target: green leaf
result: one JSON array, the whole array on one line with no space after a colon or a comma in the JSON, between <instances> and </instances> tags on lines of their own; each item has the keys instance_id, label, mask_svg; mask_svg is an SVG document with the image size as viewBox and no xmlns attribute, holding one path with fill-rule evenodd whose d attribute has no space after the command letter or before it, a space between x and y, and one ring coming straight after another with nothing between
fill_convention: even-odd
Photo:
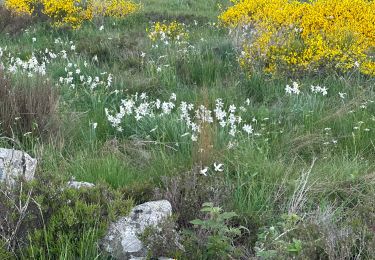
<instances>
[{"instance_id":1,"label":"green leaf","mask_svg":"<svg viewBox=\"0 0 375 260\"><path fill-rule=\"evenodd\" d=\"M192 224L195 225L204 225L205 222L201 220L197 219L189 222Z\"/></svg>"}]
</instances>

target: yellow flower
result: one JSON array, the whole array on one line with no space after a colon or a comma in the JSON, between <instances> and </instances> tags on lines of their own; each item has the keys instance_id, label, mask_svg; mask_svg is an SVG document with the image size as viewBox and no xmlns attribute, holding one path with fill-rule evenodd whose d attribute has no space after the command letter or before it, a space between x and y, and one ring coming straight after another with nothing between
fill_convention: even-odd
<instances>
[{"instance_id":1,"label":"yellow flower","mask_svg":"<svg viewBox=\"0 0 375 260\"><path fill-rule=\"evenodd\" d=\"M374 75L374 59L370 56L374 54L375 45L375 1L357 0L313 0L306 2L302 2L294 0L233 0L234 5L230 7L219 16L222 24L234 28L240 29L244 26L251 29L251 37L245 37L242 46L245 59L240 59L241 66L250 67L247 61L262 63L266 72L311 70L315 70L325 67L331 67L346 71L357 67L363 74Z\"/></svg>"},{"instance_id":2,"label":"yellow flower","mask_svg":"<svg viewBox=\"0 0 375 260\"><path fill-rule=\"evenodd\" d=\"M124 17L139 10L140 6L128 0L63 0L5 0L5 6L17 14L25 14L36 15L40 14L35 11L36 7L40 8L41 13L47 15L51 20L53 25L57 27L68 26L74 29L80 28L83 22L92 20L94 16L100 15L101 16L109 16L119 18Z\"/></svg>"}]
</instances>

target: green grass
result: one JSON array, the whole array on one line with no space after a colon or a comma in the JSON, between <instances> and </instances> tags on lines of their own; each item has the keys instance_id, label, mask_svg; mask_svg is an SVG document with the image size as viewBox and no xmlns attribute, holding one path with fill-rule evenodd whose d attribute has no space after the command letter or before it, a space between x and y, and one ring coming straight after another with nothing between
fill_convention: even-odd
<instances>
[{"instance_id":1,"label":"green grass","mask_svg":"<svg viewBox=\"0 0 375 260\"><path fill-rule=\"evenodd\" d=\"M76 31L54 29L43 23L34 24L29 30L16 36L0 34L0 47L8 46L7 51L18 57L30 57L32 52L47 49L57 52L70 47L53 44L56 37L76 45L76 54L69 56L69 62L80 65L84 74L96 76L104 72L113 74L113 85L109 88L100 88L92 91L78 83L75 89L65 86L54 86L59 92L59 131L47 140L35 139L21 143L22 147L41 159L40 172L51 172L69 178L96 183L106 183L116 189L139 189L142 194L142 186L156 188L164 187L161 180L164 175L172 178L191 170L200 162L198 149L207 147L193 144L183 135L187 130L175 113L162 119L158 117L137 121L133 118L126 119L123 133L116 132L107 120L104 109L117 109L120 101L128 95L145 92L152 98L168 99L172 93L177 93L177 100L209 105L213 109L217 97L240 108L249 98L248 111L242 114L243 119L249 121L256 119L253 123L259 136L242 136L237 139L238 147L227 149L229 138L222 130L215 128L208 144L213 144L209 163L220 162L225 164L224 174L225 184L234 191L227 195L229 202L223 208L237 212L241 221L255 228L274 225L286 213L302 172L310 167L313 160L317 159L308 179L309 191L301 214L311 212L317 208L332 205L350 215L358 207L365 207L374 194L365 181L375 173L375 105L374 78L365 78L357 73L345 75L304 75L297 79L266 75L260 72L248 75L238 66L236 48L226 29L216 27L208 23L216 23L220 8L229 5L228 1L146 0L142 11L121 21L109 19L95 21ZM176 19L187 24L190 36L189 43L195 50L181 56L176 46L153 48L146 31L154 21L171 21ZM69 247L79 246L81 259L100 259L100 251L94 246L96 230L91 227L83 233L79 245L73 245L68 241L61 241L60 259L73 259L78 256L69 255ZM66 61L56 60L47 65L47 76L56 84L61 76L66 76ZM298 96L287 96L284 87L296 79L301 85L303 94ZM328 96L310 93L310 84L327 86ZM146 53L146 62L140 57L141 52ZM344 101L339 96L339 92L346 93ZM256 240L255 234L250 234L252 241ZM96 54L98 62L91 60ZM157 72L157 67L162 67L162 72ZM93 128L92 123L97 123L97 129ZM106 29L99 31L101 24ZM86 60L88 65L82 68ZM9 142L0 141L9 146ZM33 43L33 36L38 40Z\"/></svg>"}]
</instances>

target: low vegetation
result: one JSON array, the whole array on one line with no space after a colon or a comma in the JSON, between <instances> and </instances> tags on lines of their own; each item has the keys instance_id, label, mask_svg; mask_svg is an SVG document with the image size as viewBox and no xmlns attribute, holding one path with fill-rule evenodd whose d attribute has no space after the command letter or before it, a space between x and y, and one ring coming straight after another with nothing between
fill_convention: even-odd
<instances>
[{"instance_id":1,"label":"low vegetation","mask_svg":"<svg viewBox=\"0 0 375 260\"><path fill-rule=\"evenodd\" d=\"M110 222L128 213L132 206L151 200L166 199L171 202L174 215L158 228L146 230L141 239L149 250L149 258L163 256L178 259L372 259L375 252L375 211L372 203L375 193L375 156L374 1L283 1L216 0L200 1L164 0L126 1L7 1L0 8L0 147L22 149L38 159L36 179L28 184L21 179L13 189L2 185L0 189L0 259L111 259L99 244ZM72 180L95 183L95 188L69 189L65 183Z\"/></svg>"}]
</instances>

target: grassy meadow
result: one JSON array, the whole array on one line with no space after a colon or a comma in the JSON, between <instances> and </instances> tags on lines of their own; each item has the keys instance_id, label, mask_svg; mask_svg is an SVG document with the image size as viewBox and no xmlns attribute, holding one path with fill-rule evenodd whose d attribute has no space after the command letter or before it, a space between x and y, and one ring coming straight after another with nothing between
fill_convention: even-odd
<instances>
[{"instance_id":1,"label":"grassy meadow","mask_svg":"<svg viewBox=\"0 0 375 260\"><path fill-rule=\"evenodd\" d=\"M169 240L151 233L149 240L150 257L166 256L177 259L373 259L375 252L375 210L373 203L375 192L375 78L354 70L344 73L333 70L310 73L271 74L255 69L250 73L239 65L237 36L220 24L218 17L231 3L225 0L143 0L139 11L122 19L102 17L83 24L80 29L54 28L45 20L41 19L0 16L0 62L2 66L0 85L0 147L22 149L39 160L36 178L32 183L24 183L14 192L2 190L0 208L0 259L112 259L98 246L109 222L127 213L132 206L151 200L169 199L174 209L173 223L179 232L180 242L184 248L160 246L155 240ZM163 40L149 37L157 22L168 24L175 21L183 25L185 39ZM62 186L71 179L94 183L95 189L63 190ZM217 207L208 212L201 212L202 204L208 202L236 215L221 223ZM217 224L207 227L190 223L196 219L211 220ZM190 121L201 123L197 131ZM235 235L225 230L236 230ZM183 109L185 104L194 108Z\"/></svg>"}]
</instances>

